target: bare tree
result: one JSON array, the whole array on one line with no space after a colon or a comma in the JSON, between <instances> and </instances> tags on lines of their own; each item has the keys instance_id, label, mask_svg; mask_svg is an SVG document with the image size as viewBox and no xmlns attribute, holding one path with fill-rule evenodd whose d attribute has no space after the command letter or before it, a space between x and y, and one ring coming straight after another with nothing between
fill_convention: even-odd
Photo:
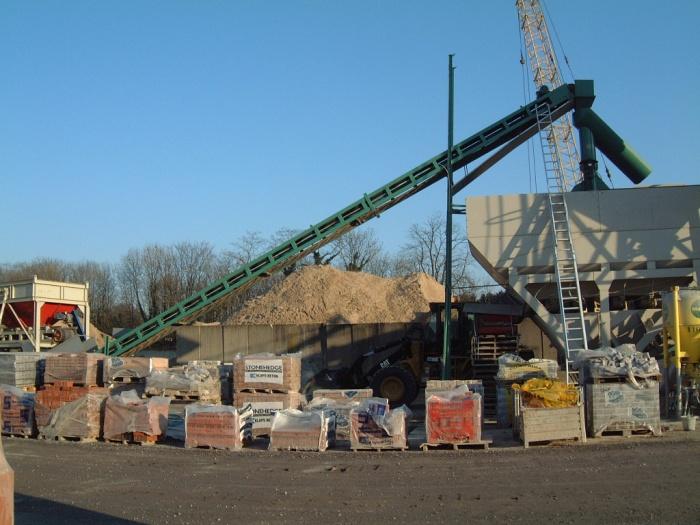
<instances>
[{"instance_id":1,"label":"bare tree","mask_svg":"<svg viewBox=\"0 0 700 525\"><path fill-rule=\"evenodd\" d=\"M402 247L394 264L394 272L398 275L404 275L408 273L423 272L431 276L441 283L445 284L445 263L446 253L445 218L437 214L428 218L425 222L413 224L409 230L409 240ZM453 229L452 264L452 286L457 287L467 287L473 285L473 280L470 274L470 259L466 234L462 229L456 225Z\"/></svg>"},{"instance_id":2,"label":"bare tree","mask_svg":"<svg viewBox=\"0 0 700 525\"><path fill-rule=\"evenodd\" d=\"M373 229L357 229L349 232L342 236L333 243L338 253L339 264L341 268L347 271L364 271L382 254L382 246Z\"/></svg>"}]
</instances>

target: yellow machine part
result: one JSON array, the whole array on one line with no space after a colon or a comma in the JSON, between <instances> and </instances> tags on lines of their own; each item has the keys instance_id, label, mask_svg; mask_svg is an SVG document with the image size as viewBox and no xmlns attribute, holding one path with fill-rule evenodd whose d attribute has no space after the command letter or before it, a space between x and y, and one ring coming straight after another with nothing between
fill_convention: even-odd
<instances>
[{"instance_id":1,"label":"yellow machine part","mask_svg":"<svg viewBox=\"0 0 700 525\"><path fill-rule=\"evenodd\" d=\"M521 390L526 406L536 408L563 408L575 406L579 403L579 390L575 385L569 384L556 380L534 378L527 381L521 385L517 384L512 385L513 390Z\"/></svg>"},{"instance_id":2,"label":"yellow machine part","mask_svg":"<svg viewBox=\"0 0 700 525\"><path fill-rule=\"evenodd\" d=\"M700 289L677 289L677 301L675 292L665 293L662 298L663 302L663 327L672 339L678 338L681 350L681 356L685 358L686 362L692 364L700 364ZM675 320L678 319L678 326L676 332Z\"/></svg>"}]
</instances>

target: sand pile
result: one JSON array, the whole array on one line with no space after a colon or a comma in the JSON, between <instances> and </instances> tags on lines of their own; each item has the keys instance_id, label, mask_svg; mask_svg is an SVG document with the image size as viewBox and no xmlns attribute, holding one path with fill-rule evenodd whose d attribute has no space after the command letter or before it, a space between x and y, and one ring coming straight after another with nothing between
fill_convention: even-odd
<instances>
[{"instance_id":1,"label":"sand pile","mask_svg":"<svg viewBox=\"0 0 700 525\"><path fill-rule=\"evenodd\" d=\"M330 266L310 266L290 275L264 295L247 302L242 309L228 320L228 324L301 324L316 323L343 324L426 321L430 303L444 301L444 287L431 277L422 273L403 278L384 278L361 272L346 272Z\"/></svg>"}]
</instances>

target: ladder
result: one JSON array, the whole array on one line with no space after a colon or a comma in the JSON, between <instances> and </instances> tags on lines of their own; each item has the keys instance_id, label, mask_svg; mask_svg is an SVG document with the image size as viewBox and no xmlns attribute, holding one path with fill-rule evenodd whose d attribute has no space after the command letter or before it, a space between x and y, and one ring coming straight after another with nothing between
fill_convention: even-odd
<instances>
[{"instance_id":1,"label":"ladder","mask_svg":"<svg viewBox=\"0 0 700 525\"><path fill-rule=\"evenodd\" d=\"M548 199L553 237L555 272L559 307L564 338L565 360L567 383L570 379L571 363L577 352L588 349L581 291L574 247L571 237L567 204L565 195L566 185L557 138L552 123L551 108L546 103L536 107L538 128L548 191Z\"/></svg>"}]
</instances>

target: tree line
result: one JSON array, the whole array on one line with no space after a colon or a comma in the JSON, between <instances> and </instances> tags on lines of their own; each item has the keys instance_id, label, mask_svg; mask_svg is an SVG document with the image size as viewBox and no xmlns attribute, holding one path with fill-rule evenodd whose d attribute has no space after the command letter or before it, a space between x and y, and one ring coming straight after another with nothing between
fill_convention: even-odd
<instances>
[{"instance_id":1,"label":"tree line","mask_svg":"<svg viewBox=\"0 0 700 525\"><path fill-rule=\"evenodd\" d=\"M114 327L133 327L156 315L215 280L257 257L293 236L296 230L282 229L268 237L256 232L248 232L238 238L226 249L218 251L208 242L181 242L170 245L150 244L140 248L132 248L115 263L91 261L70 262L44 256L27 262L0 264L0 283L29 278L35 275L42 279L75 282L89 282L89 298L93 324L108 332ZM309 254L277 274L261 280L240 294L236 294L202 317L202 321L225 321L239 310L248 299L264 293L286 276L307 265L332 265L346 271L362 271L385 277L399 277L423 271L444 285L445 243L445 222L443 217L435 215L422 222L411 225L402 247L393 253L386 250L373 229L362 226ZM453 287L463 290L473 286L472 269L465 232L456 226L453 233Z\"/></svg>"}]
</instances>

